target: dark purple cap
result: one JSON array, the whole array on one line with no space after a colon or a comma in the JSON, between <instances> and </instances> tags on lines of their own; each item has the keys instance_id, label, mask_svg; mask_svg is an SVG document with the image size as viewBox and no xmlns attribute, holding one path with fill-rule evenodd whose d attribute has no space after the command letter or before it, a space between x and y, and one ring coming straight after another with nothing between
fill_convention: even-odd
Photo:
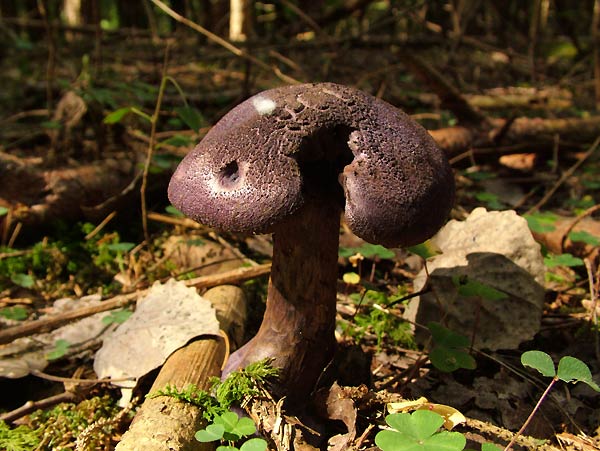
<instances>
[{"instance_id":1,"label":"dark purple cap","mask_svg":"<svg viewBox=\"0 0 600 451\"><path fill-rule=\"evenodd\" d=\"M367 241L392 246L417 244L432 236L445 221L454 200L454 178L446 157L426 131L403 112L383 101L356 89L329 83L290 86L269 90L256 95L234 108L214 126L196 148L185 157L172 177L169 187L169 197L174 206L195 220L221 230L262 233L272 232L275 226L293 214L308 201L323 196L335 199L345 211L346 220L353 232Z\"/></svg>"}]
</instances>

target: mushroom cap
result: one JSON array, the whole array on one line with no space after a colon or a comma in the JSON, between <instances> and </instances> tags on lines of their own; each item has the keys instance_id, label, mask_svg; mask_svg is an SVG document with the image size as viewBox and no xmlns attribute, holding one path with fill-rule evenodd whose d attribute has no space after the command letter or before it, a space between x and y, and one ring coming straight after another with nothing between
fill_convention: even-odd
<instances>
[{"instance_id":1,"label":"mushroom cap","mask_svg":"<svg viewBox=\"0 0 600 451\"><path fill-rule=\"evenodd\" d=\"M392 105L356 89L331 83L319 83L283 87L262 92L241 103L222 118L181 162L171 180L168 191L170 202L188 216L217 229L241 232L268 233L311 200L335 201L344 210L347 223L354 233L367 241L388 246L411 245L424 241L436 232L445 221L454 200L454 178L447 159L426 130Z\"/></svg>"}]
</instances>

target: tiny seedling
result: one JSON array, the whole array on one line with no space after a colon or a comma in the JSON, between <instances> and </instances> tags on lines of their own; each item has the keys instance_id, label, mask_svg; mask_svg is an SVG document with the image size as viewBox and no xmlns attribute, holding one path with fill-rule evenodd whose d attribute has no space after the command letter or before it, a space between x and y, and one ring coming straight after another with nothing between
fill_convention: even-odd
<instances>
[{"instance_id":1,"label":"tiny seedling","mask_svg":"<svg viewBox=\"0 0 600 451\"><path fill-rule=\"evenodd\" d=\"M557 255L549 255L544 258L544 264L549 268L553 268L559 266L574 267L579 266L583 266L584 264L583 260L568 253Z\"/></svg>"},{"instance_id":2,"label":"tiny seedling","mask_svg":"<svg viewBox=\"0 0 600 451\"><path fill-rule=\"evenodd\" d=\"M586 384L596 391L600 392L600 387L593 381L590 369L585 363L578 359L570 356L561 357L557 370L551 357L547 354L541 351L527 351L521 355L521 361L524 366L533 368L540 372L543 376L553 378L548 385L527 419L521 428L514 436L511 441L503 451L509 451L517 439L524 431L556 382L560 380L567 383L573 383L582 382Z\"/></svg>"},{"instance_id":3,"label":"tiny seedling","mask_svg":"<svg viewBox=\"0 0 600 451\"><path fill-rule=\"evenodd\" d=\"M102 319L103 324L107 325L114 324L122 324L131 316L133 312L129 310L122 309L118 310L112 311Z\"/></svg>"},{"instance_id":4,"label":"tiny seedling","mask_svg":"<svg viewBox=\"0 0 600 451\"><path fill-rule=\"evenodd\" d=\"M203 443L217 441L223 443L227 441L228 445L218 447L216 451L231 451L235 450L246 451L265 451L267 447L267 443L264 439L258 438L253 438L243 441L239 449L233 445L243 440L252 435L256 432L256 427L254 423L250 418L244 417L240 418L235 412L229 411L215 417L212 423L205 428L196 432L195 436L196 440Z\"/></svg>"},{"instance_id":5,"label":"tiny seedling","mask_svg":"<svg viewBox=\"0 0 600 451\"><path fill-rule=\"evenodd\" d=\"M456 333L435 322L430 322L427 326L432 336L434 344L429 354L429 358L433 366L444 372L452 372L461 368L468 369L476 369L476 364L475 360L468 352L470 342L467 337Z\"/></svg>"},{"instance_id":6,"label":"tiny seedling","mask_svg":"<svg viewBox=\"0 0 600 451\"><path fill-rule=\"evenodd\" d=\"M28 274L22 273L13 274L10 278L13 283L24 288L31 288L33 287L35 282L32 276Z\"/></svg>"},{"instance_id":7,"label":"tiny seedling","mask_svg":"<svg viewBox=\"0 0 600 451\"><path fill-rule=\"evenodd\" d=\"M395 258L395 253L384 246L366 243L359 247L340 247L338 252L339 256L347 258L359 253L366 258L378 258L384 260L389 260Z\"/></svg>"},{"instance_id":8,"label":"tiny seedling","mask_svg":"<svg viewBox=\"0 0 600 451\"><path fill-rule=\"evenodd\" d=\"M54 345L54 349L47 353L46 356L47 360L56 360L65 356L69 350L71 344L69 341L62 339L57 339Z\"/></svg>"},{"instance_id":9,"label":"tiny seedling","mask_svg":"<svg viewBox=\"0 0 600 451\"><path fill-rule=\"evenodd\" d=\"M11 307L5 307L0 309L0 316L5 318L11 320L21 321L27 319L28 315L28 310L21 306L13 306Z\"/></svg>"},{"instance_id":10,"label":"tiny seedling","mask_svg":"<svg viewBox=\"0 0 600 451\"><path fill-rule=\"evenodd\" d=\"M554 231L556 228L555 224L558 218L558 216L553 213L549 212L540 212L526 215L523 217L527 220L528 226L532 232L537 233L542 233Z\"/></svg>"},{"instance_id":11,"label":"tiny seedling","mask_svg":"<svg viewBox=\"0 0 600 451\"><path fill-rule=\"evenodd\" d=\"M466 443L465 436L458 432L440 431L444 421L443 416L428 410L417 410L411 414L407 413L390 414L385 418L389 428L379 432L375 438L376 445L384 451L462 451Z\"/></svg>"}]
</instances>

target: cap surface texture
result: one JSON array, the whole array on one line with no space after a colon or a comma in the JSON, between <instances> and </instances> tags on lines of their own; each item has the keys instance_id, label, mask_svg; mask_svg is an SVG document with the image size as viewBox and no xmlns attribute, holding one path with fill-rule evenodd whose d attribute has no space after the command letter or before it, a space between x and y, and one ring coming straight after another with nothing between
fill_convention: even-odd
<instances>
[{"instance_id":1,"label":"cap surface texture","mask_svg":"<svg viewBox=\"0 0 600 451\"><path fill-rule=\"evenodd\" d=\"M454 179L446 157L426 131L404 113L386 102L355 89L331 83L319 83L290 86L265 91L250 98L233 109L214 126L196 148L183 159L172 178L169 187L169 197L174 206L193 219L221 230L262 233L273 232L276 225L293 214L308 201L317 201L322 195L339 202L352 231L367 241L392 246L416 244L428 238L444 223L454 199Z\"/></svg>"}]
</instances>

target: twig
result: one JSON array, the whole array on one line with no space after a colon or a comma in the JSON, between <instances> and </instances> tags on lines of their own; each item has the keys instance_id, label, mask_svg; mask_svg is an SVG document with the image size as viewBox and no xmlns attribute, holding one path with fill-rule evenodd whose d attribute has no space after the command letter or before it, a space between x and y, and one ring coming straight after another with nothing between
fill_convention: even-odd
<instances>
[{"instance_id":1,"label":"twig","mask_svg":"<svg viewBox=\"0 0 600 451\"><path fill-rule=\"evenodd\" d=\"M587 258L585 258L584 261L586 267L588 278L589 284L589 288L591 299L591 320L594 327L593 327L595 338L594 342L595 346L595 350L596 360L600 362L600 336L598 330L598 317L597 313L598 299L598 295L594 281L594 275L592 266L592 262Z\"/></svg>"},{"instance_id":2,"label":"twig","mask_svg":"<svg viewBox=\"0 0 600 451\"><path fill-rule=\"evenodd\" d=\"M54 34L54 28L49 16L48 4L48 0L38 0L37 3L38 10L44 21L44 25L47 36L48 54L46 70L46 92L47 108L50 115L53 109L53 87L55 80L56 50L56 42Z\"/></svg>"},{"instance_id":3,"label":"twig","mask_svg":"<svg viewBox=\"0 0 600 451\"><path fill-rule=\"evenodd\" d=\"M576 225L585 218L600 210L600 203L587 209L575 218L568 227L563 234L561 241L561 253L564 253L567 239L569 235Z\"/></svg>"},{"instance_id":4,"label":"twig","mask_svg":"<svg viewBox=\"0 0 600 451\"><path fill-rule=\"evenodd\" d=\"M251 55L222 38L176 12L160 0L151 0L155 5L175 20L189 27L203 35L212 41L220 45L234 54L239 57L247 60L266 70L274 72L280 79L289 84L297 84L301 82L283 73L277 68L272 67L255 57Z\"/></svg>"},{"instance_id":5,"label":"twig","mask_svg":"<svg viewBox=\"0 0 600 451\"><path fill-rule=\"evenodd\" d=\"M10 252L4 253L0 253L0 260L8 258L18 257L32 253L32 250L23 250L21 251Z\"/></svg>"},{"instance_id":6,"label":"twig","mask_svg":"<svg viewBox=\"0 0 600 451\"><path fill-rule=\"evenodd\" d=\"M597 148L600 143L600 137L598 137L587 151L579 158L577 162L570 167L561 177L549 191L538 203L528 210L526 214L530 214L536 211L548 201L554 194L558 189L593 153Z\"/></svg>"},{"instance_id":7,"label":"twig","mask_svg":"<svg viewBox=\"0 0 600 451\"><path fill-rule=\"evenodd\" d=\"M161 108L162 101L168 78L166 73L167 71L170 45L168 44L165 50L165 52L160 86L154 112L151 118L151 132L147 150L146 159L142 176L142 180L140 189L142 221L143 231L145 240L148 246L150 246L151 242L148 230L147 217L146 192L148 176L156 139L156 130Z\"/></svg>"},{"instance_id":8,"label":"twig","mask_svg":"<svg viewBox=\"0 0 600 451\"><path fill-rule=\"evenodd\" d=\"M7 244L8 247L11 248L13 247L16 240L22 228L23 224L22 222L18 222L15 227Z\"/></svg>"},{"instance_id":9,"label":"twig","mask_svg":"<svg viewBox=\"0 0 600 451\"><path fill-rule=\"evenodd\" d=\"M33 321L6 329L0 331L0 344L8 343L18 338L54 329L71 321L86 317L101 312L123 307L135 301L146 293L150 289L146 288L135 292L115 296L97 305L74 310L47 318ZM240 268L222 273L194 278L185 281L186 285L198 288L206 288L218 285L238 283L268 274L271 268L271 263L256 266Z\"/></svg>"},{"instance_id":10,"label":"twig","mask_svg":"<svg viewBox=\"0 0 600 451\"><path fill-rule=\"evenodd\" d=\"M191 219L183 217L179 218L154 212L148 212L147 218L154 221L180 226L188 228L197 229L205 229L206 227Z\"/></svg>"},{"instance_id":11,"label":"twig","mask_svg":"<svg viewBox=\"0 0 600 451\"><path fill-rule=\"evenodd\" d=\"M504 449L504 451L509 451L515 443L520 435L521 436L539 409L542 403L545 399L555 383L558 381L558 378L555 376L546 388L538 401L528 417L519 430L512 438L508 444Z\"/></svg>"},{"instance_id":12,"label":"twig","mask_svg":"<svg viewBox=\"0 0 600 451\"><path fill-rule=\"evenodd\" d=\"M117 213L116 211L112 211L109 215L102 220L93 230L84 237L85 240L90 240L100 232L116 215Z\"/></svg>"},{"instance_id":13,"label":"twig","mask_svg":"<svg viewBox=\"0 0 600 451\"><path fill-rule=\"evenodd\" d=\"M26 415L39 409L45 409L64 402L76 402L81 399L82 399L85 394L92 390L93 385L78 387L76 391L68 391L36 401L28 401L20 407L11 411L4 413L0 416L0 421L10 423Z\"/></svg>"}]
</instances>

